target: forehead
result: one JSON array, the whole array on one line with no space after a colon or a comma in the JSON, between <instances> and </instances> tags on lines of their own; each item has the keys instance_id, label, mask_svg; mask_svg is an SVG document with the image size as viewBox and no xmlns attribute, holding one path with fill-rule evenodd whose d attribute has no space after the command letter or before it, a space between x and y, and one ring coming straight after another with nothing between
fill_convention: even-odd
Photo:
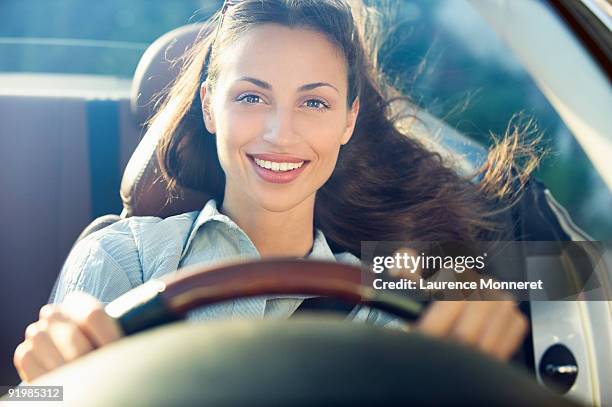
<instances>
[{"instance_id":1,"label":"forehead","mask_svg":"<svg viewBox=\"0 0 612 407\"><path fill-rule=\"evenodd\" d=\"M340 49L327 39L324 35L314 31L302 28L291 28L275 24L266 24L247 30L241 37L222 52L220 63L220 81L230 83L242 76L249 76L264 80L272 84L274 90L287 86L293 89L304 83L323 81L332 83L340 89L346 89L347 74L345 59Z\"/></svg>"}]
</instances>

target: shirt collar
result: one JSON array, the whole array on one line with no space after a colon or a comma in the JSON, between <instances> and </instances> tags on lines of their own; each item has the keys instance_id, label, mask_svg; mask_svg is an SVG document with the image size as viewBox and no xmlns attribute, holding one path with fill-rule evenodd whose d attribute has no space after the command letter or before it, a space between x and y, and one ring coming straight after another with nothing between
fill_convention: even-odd
<instances>
[{"instance_id":1,"label":"shirt collar","mask_svg":"<svg viewBox=\"0 0 612 407\"><path fill-rule=\"evenodd\" d=\"M217 221L226 225L230 228L244 233L240 227L231 219L226 215L219 212L215 199L210 199L199 213L196 218L191 229L188 239L183 251L182 256L187 252L199 229L205 224L210 221ZM328 244L323 232L319 229L315 227L313 246L311 252L305 257L309 259L330 260L334 261L335 257Z\"/></svg>"}]
</instances>

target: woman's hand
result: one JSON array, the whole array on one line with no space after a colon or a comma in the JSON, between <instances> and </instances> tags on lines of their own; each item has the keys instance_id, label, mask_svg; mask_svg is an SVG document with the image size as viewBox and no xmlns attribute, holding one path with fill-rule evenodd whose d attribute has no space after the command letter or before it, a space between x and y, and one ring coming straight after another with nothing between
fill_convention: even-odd
<instances>
[{"instance_id":1,"label":"woman's hand","mask_svg":"<svg viewBox=\"0 0 612 407\"><path fill-rule=\"evenodd\" d=\"M29 325L25 332L25 340L16 348L14 356L14 363L22 380L28 382L99 347L103 346L121 337L120 329L116 322L105 313L103 307L93 296L80 292L69 293L61 305L46 305L41 308L39 320Z\"/></svg>"},{"instance_id":2,"label":"woman's hand","mask_svg":"<svg viewBox=\"0 0 612 407\"><path fill-rule=\"evenodd\" d=\"M416 325L416 330L428 335L456 340L481 351L500 360L506 360L510 358L521 344L528 330L528 320L517 308L511 295L502 291L484 291L480 293L492 300L486 301L464 300L432 302ZM388 271L393 276L412 280L416 282L423 277L423 272L420 267L412 272L392 268ZM472 270L467 270L459 276L465 281L477 281L482 277ZM417 256L417 252L411 248L401 248L396 253ZM415 326L410 326L407 330L412 330ZM435 275L424 280L432 279Z\"/></svg>"},{"instance_id":3,"label":"woman's hand","mask_svg":"<svg viewBox=\"0 0 612 407\"><path fill-rule=\"evenodd\" d=\"M506 360L511 357L523 341L528 328L527 318L519 311L513 301L439 301L431 304L416 326L417 331L437 337L453 339L476 348L485 353L501 360Z\"/></svg>"}]
</instances>

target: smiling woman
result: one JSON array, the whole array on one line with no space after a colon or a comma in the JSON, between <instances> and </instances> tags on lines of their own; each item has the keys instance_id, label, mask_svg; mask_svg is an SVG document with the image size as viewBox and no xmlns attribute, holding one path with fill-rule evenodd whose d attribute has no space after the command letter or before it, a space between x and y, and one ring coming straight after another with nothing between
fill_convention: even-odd
<instances>
[{"instance_id":1,"label":"smiling woman","mask_svg":"<svg viewBox=\"0 0 612 407\"><path fill-rule=\"evenodd\" d=\"M286 250L286 245L299 243L297 255L304 255L312 245L312 227L316 192L329 178L335 167L340 147L348 142L352 134L359 108L358 98L353 103L352 109L348 110L345 101L348 94L345 62L337 52L336 46L320 34L311 30L290 28L273 23L252 28L223 52L219 66L216 89L213 81L207 79L201 86L205 125L208 132L215 135L218 158L226 178L222 210L237 221L260 249L281 253ZM288 171L286 162L300 167ZM278 225L284 224L284 233L278 235ZM295 43L303 43L302 47L294 47ZM281 164L286 169L281 174Z\"/></svg>"},{"instance_id":2,"label":"smiling woman","mask_svg":"<svg viewBox=\"0 0 612 407\"><path fill-rule=\"evenodd\" d=\"M100 302L109 302L145 282L189 265L256 257L303 257L359 262L361 241L379 240L405 241L468 240L491 236L497 225L495 216L510 203L513 156L521 150L517 132L491 151L491 159L482 170L479 184L460 176L436 154L424 147L398 125L399 117L393 115L394 102L408 102L381 77L375 62L376 47L369 43L377 27L359 1L329 0L248 0L227 3L204 28L186 56L186 63L150 124L162 130L157 150L162 173L171 188L178 185L207 193L211 198L201 210L167 218L135 217L122 220L85 238L74 247L63 268L53 298L57 304L41 309L40 320L27 328L25 341L15 351L15 364L26 381L118 338L122 334L101 308ZM510 301L466 304L438 302L429 308L418 328L426 334L454 337L502 360L510 357L526 333L526 319ZM196 318L290 316L304 298L253 298L207 307ZM372 320L379 325L399 324L384 313L370 315L367 306L351 311L352 320ZM84 291L96 297L79 295L73 291Z\"/></svg>"},{"instance_id":3,"label":"smiling woman","mask_svg":"<svg viewBox=\"0 0 612 407\"><path fill-rule=\"evenodd\" d=\"M269 235L267 213L289 211L309 225L313 218L335 249L345 249L359 256L360 240L470 240L489 235L496 225L495 216L516 190L508 187L515 179L507 175L516 155L532 152L521 148L518 131L500 142L481 171L483 181L476 185L460 177L435 154L426 149L406 132L398 130L401 116L393 116L396 105L411 103L385 80L376 66L377 38L380 33L375 16L357 1L352 10L342 2L306 3L289 8L284 1L258 2L234 2L202 29L199 39L185 56L184 69L165 98L165 105L151 123L164 115L162 135L158 151L161 167L171 189L176 185L206 192L223 204L223 210L235 217L247 212L244 206L239 210L238 203L261 209L247 228L250 235ZM296 165L304 162L297 173L279 174L281 162L289 156ZM295 237L304 235L305 227L294 227ZM267 180L290 180L281 189L277 182L261 182ZM525 168L527 173L535 161L532 155Z\"/></svg>"}]
</instances>

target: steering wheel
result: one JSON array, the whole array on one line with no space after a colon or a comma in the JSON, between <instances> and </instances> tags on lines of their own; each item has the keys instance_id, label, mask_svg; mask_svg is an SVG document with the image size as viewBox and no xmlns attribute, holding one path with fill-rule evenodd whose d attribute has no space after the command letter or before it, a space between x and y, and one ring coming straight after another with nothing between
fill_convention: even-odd
<instances>
[{"instance_id":1,"label":"steering wheel","mask_svg":"<svg viewBox=\"0 0 612 407\"><path fill-rule=\"evenodd\" d=\"M311 316L284 321L264 320L219 321L198 324L174 323L196 307L237 298L270 294L299 294L328 296L381 309L403 318L415 319L424 307L420 303L382 291L372 290L367 274L357 267L339 263L322 261L275 259L211 267L194 266L178 272L176 276L148 282L107 305L106 312L117 320L128 337L102 348L36 379L32 385L64 385L64 405L120 405L263 404L348 403L485 404L557 406L574 405L571 401L556 395L539 385L524 372L457 344L399 330L345 321L328 316Z\"/></svg>"},{"instance_id":2,"label":"steering wheel","mask_svg":"<svg viewBox=\"0 0 612 407\"><path fill-rule=\"evenodd\" d=\"M249 297L270 294L295 294L325 296L341 299L346 302L356 304L360 303L389 312L401 318L409 321L417 319L424 308L423 303L401 296L372 288L372 275L355 266L329 261L284 259L265 260L233 263L218 267L196 266L185 268L175 276L150 281L135 289L114 301L106 307L106 312L117 320L124 333L128 335L156 326L183 319L188 312L198 307L241 297Z\"/></svg>"}]
</instances>

